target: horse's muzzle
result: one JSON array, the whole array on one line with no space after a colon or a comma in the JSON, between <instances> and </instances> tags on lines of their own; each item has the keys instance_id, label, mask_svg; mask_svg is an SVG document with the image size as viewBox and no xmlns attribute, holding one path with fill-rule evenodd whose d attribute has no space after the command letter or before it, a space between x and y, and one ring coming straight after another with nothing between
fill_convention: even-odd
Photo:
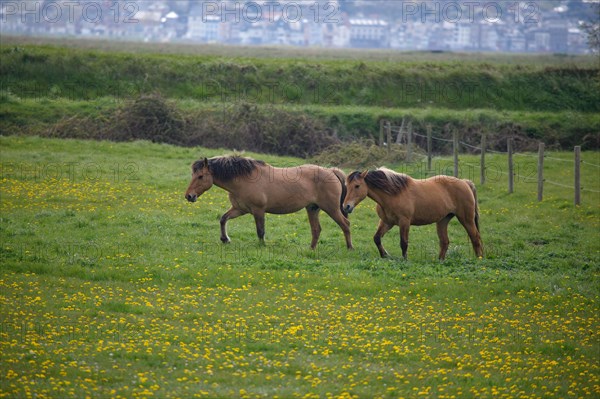
<instances>
[{"instance_id":1,"label":"horse's muzzle","mask_svg":"<svg viewBox=\"0 0 600 399\"><path fill-rule=\"evenodd\" d=\"M354 208L352 205L348 204L347 203L344 207L344 211L348 214L351 214Z\"/></svg>"},{"instance_id":2,"label":"horse's muzzle","mask_svg":"<svg viewBox=\"0 0 600 399\"><path fill-rule=\"evenodd\" d=\"M196 202L197 198L197 195L195 194L188 194L187 193L186 198L189 202Z\"/></svg>"}]
</instances>

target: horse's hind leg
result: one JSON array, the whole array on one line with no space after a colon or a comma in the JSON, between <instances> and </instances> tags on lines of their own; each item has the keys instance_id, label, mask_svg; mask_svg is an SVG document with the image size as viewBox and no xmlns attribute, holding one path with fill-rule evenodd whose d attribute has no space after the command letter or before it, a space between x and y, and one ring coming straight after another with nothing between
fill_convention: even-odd
<instances>
[{"instance_id":1,"label":"horse's hind leg","mask_svg":"<svg viewBox=\"0 0 600 399\"><path fill-rule=\"evenodd\" d=\"M439 239L440 250L439 255L439 260L444 260L446 255L447 250L449 245L449 240L447 231L447 227L450 221L454 215L450 214L436 224L437 228L437 232Z\"/></svg>"},{"instance_id":2,"label":"horse's hind leg","mask_svg":"<svg viewBox=\"0 0 600 399\"><path fill-rule=\"evenodd\" d=\"M385 234L394 226L390 225L389 225L383 222L383 220L380 220L379 223L378 228L373 238L374 242L378 249L381 257L384 258L388 256L388 254L382 244L382 239Z\"/></svg>"},{"instance_id":3,"label":"horse's hind leg","mask_svg":"<svg viewBox=\"0 0 600 399\"><path fill-rule=\"evenodd\" d=\"M319 220L319 213L320 209L314 205L310 205L306 207L306 208L311 229L312 240L311 243L311 249L315 249L317 245L320 236L321 230L321 226Z\"/></svg>"},{"instance_id":4,"label":"horse's hind leg","mask_svg":"<svg viewBox=\"0 0 600 399\"><path fill-rule=\"evenodd\" d=\"M261 244L264 244L265 226L265 212L261 210L257 211L254 211L253 214L255 220L257 236Z\"/></svg>"},{"instance_id":5,"label":"horse's hind leg","mask_svg":"<svg viewBox=\"0 0 600 399\"><path fill-rule=\"evenodd\" d=\"M400 243L402 251L403 259L407 259L408 240L409 236L410 224L400 224Z\"/></svg>"},{"instance_id":6,"label":"horse's hind leg","mask_svg":"<svg viewBox=\"0 0 600 399\"><path fill-rule=\"evenodd\" d=\"M460 223L461 223L467 232L471 241L474 251L477 257L483 257L483 248L481 239L479 231L475 222L474 218L471 218L465 221L463 218L459 218Z\"/></svg>"},{"instance_id":7,"label":"horse's hind leg","mask_svg":"<svg viewBox=\"0 0 600 399\"><path fill-rule=\"evenodd\" d=\"M242 215L247 213L235 207L231 207L225 214L223 214L220 220L221 232L221 236L220 238L223 243L229 243L230 239L227 233L227 229L226 225L228 220L235 218Z\"/></svg>"}]
</instances>

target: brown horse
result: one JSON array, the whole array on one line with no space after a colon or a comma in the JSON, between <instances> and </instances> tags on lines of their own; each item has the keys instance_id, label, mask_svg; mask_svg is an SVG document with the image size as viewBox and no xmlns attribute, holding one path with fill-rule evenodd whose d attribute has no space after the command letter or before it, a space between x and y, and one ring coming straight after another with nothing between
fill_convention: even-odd
<instances>
[{"instance_id":1,"label":"brown horse","mask_svg":"<svg viewBox=\"0 0 600 399\"><path fill-rule=\"evenodd\" d=\"M307 210L312 236L311 248L315 249L320 235L319 210L325 211L342 229L348 248L353 248L347 214L342 211L341 203L346 192L345 175L341 170L334 168L329 169L313 165L308 165L286 168L277 168L258 160L236 156L227 156L198 160L192 166L192 179L184 197L192 203L214 184L229 192L231 207L220 219L221 231L221 241L225 243L231 242L226 229L227 220L249 213L254 216L257 234L260 241L264 243L265 225L265 213L286 214L295 212L303 208Z\"/></svg>"},{"instance_id":2,"label":"brown horse","mask_svg":"<svg viewBox=\"0 0 600 399\"><path fill-rule=\"evenodd\" d=\"M400 233L402 253L405 260L407 255L409 230L411 225L424 225L436 223L440 246L439 258L444 260L449 244L447 225L455 215L468 233L477 257L484 255L479 230L479 217L475 185L470 181L448 176L436 176L421 180L416 180L405 174L400 174L383 167L374 171L354 172L347 177L347 192L343 205L344 210L349 214L367 195L377 203L376 210L380 218L378 228L374 236L374 241L382 258L388 255L381 242L382 237L395 225L400 226Z\"/></svg>"}]
</instances>

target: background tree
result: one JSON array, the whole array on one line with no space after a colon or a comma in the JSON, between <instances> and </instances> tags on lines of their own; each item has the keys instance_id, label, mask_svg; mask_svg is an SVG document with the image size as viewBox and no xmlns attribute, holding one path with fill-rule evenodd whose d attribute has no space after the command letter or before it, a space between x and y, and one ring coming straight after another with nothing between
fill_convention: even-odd
<instances>
[{"instance_id":1,"label":"background tree","mask_svg":"<svg viewBox=\"0 0 600 399\"><path fill-rule=\"evenodd\" d=\"M587 33L588 37L588 44L593 53L600 53L600 2L594 2L589 5L592 7L592 11L593 18L588 22L584 22L582 25L583 30Z\"/></svg>"}]
</instances>

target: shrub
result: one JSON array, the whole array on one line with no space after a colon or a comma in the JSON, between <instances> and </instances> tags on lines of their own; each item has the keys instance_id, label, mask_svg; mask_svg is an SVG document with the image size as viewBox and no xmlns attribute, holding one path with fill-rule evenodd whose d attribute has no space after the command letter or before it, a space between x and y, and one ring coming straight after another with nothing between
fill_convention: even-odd
<instances>
[{"instance_id":1,"label":"shrub","mask_svg":"<svg viewBox=\"0 0 600 399\"><path fill-rule=\"evenodd\" d=\"M161 96L157 94L142 96L132 101L127 103L125 107L117 111L113 118L112 130L109 134L109 138L120 141L143 139L150 140L154 142L158 142L181 145L184 141L184 132L185 120L176 107L168 102Z\"/></svg>"},{"instance_id":2,"label":"shrub","mask_svg":"<svg viewBox=\"0 0 600 399\"><path fill-rule=\"evenodd\" d=\"M147 140L184 146L201 146L211 148L224 148L294 156L305 158L312 156L332 145L340 142L322 120L304 113L287 111L276 107L263 107L245 104L223 105L220 109L206 108L185 111L159 95L155 94L150 96L142 96L104 113L99 112L92 117L83 115L65 116L38 134L53 137L69 137L91 139L104 139L116 141Z\"/></svg>"},{"instance_id":3,"label":"shrub","mask_svg":"<svg viewBox=\"0 0 600 399\"><path fill-rule=\"evenodd\" d=\"M230 106L225 106L220 110L201 110L190 116L186 125L185 144L216 148L220 147L253 151L281 155L291 155L305 158L314 155L329 146L339 141L325 125L322 121L304 114L287 111L274 107L260 107L243 103Z\"/></svg>"},{"instance_id":4,"label":"shrub","mask_svg":"<svg viewBox=\"0 0 600 399\"><path fill-rule=\"evenodd\" d=\"M320 165L332 165L345 168L363 169L380 167L386 164L397 163L406 160L406 149L404 145L393 144L389 150L385 147L376 146L370 139L365 141L357 141L349 143L342 143L331 146L313 158L314 162Z\"/></svg>"}]
</instances>

